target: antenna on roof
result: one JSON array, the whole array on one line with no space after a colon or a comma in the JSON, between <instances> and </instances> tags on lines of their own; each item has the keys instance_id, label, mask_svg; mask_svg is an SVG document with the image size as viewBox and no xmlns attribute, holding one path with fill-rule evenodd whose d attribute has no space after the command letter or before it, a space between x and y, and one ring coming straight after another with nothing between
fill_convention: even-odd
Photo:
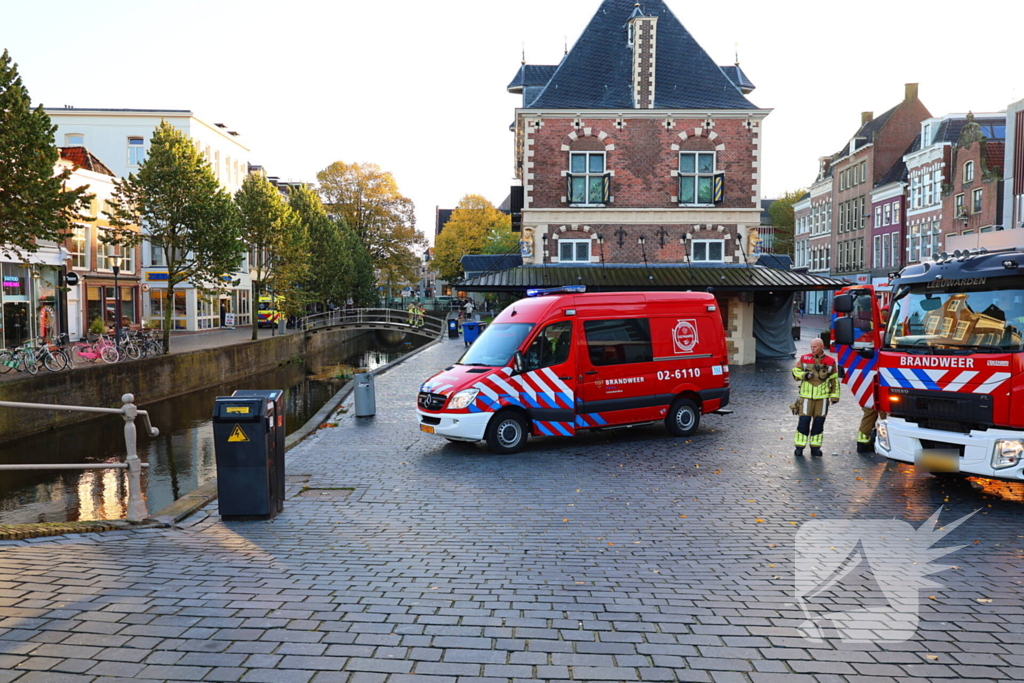
<instances>
[{"instance_id":1,"label":"antenna on roof","mask_svg":"<svg viewBox=\"0 0 1024 683\"><path fill-rule=\"evenodd\" d=\"M568 55L568 49L567 36L564 36L564 55Z\"/></svg>"},{"instance_id":2,"label":"antenna on roof","mask_svg":"<svg viewBox=\"0 0 1024 683\"><path fill-rule=\"evenodd\" d=\"M740 66L740 61L738 55L738 42L734 44L735 56L735 66L738 67Z\"/></svg>"},{"instance_id":3,"label":"antenna on roof","mask_svg":"<svg viewBox=\"0 0 1024 683\"><path fill-rule=\"evenodd\" d=\"M523 41L522 46L522 59L521 64L524 65L526 64L525 53L525 41Z\"/></svg>"}]
</instances>

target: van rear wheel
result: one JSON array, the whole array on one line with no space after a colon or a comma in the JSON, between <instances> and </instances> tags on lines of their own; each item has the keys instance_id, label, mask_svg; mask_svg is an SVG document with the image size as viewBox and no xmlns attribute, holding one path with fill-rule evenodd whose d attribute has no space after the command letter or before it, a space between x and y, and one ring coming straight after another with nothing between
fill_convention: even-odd
<instances>
[{"instance_id":1,"label":"van rear wheel","mask_svg":"<svg viewBox=\"0 0 1024 683\"><path fill-rule=\"evenodd\" d=\"M488 447L491 452L499 454L514 454L524 449L529 435L527 422L523 416L513 411L499 413L492 418L488 425L485 436Z\"/></svg>"},{"instance_id":2,"label":"van rear wheel","mask_svg":"<svg viewBox=\"0 0 1024 683\"><path fill-rule=\"evenodd\" d=\"M700 418L700 409L691 399L680 398L673 403L665 419L666 428L675 436L684 437L692 435L698 429Z\"/></svg>"}]
</instances>

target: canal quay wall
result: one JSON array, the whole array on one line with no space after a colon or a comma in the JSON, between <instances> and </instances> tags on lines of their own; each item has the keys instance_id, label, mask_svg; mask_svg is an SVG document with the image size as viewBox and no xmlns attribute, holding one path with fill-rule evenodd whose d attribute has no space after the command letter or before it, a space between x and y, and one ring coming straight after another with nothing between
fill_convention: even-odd
<instances>
[{"instance_id":1,"label":"canal quay wall","mask_svg":"<svg viewBox=\"0 0 1024 683\"><path fill-rule=\"evenodd\" d=\"M96 364L57 373L46 373L0 383L0 401L109 407L120 407L123 393L132 393L140 405L178 396L208 387L266 371L359 339L372 332L339 329L287 334L260 340L113 364ZM96 417L80 413L6 409L0 411L0 444Z\"/></svg>"}]
</instances>

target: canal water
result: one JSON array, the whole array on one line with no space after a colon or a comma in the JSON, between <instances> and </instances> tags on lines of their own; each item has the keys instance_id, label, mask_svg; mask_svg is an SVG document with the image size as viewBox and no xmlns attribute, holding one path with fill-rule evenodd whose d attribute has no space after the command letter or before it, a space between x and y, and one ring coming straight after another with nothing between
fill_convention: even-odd
<instances>
[{"instance_id":1,"label":"canal water","mask_svg":"<svg viewBox=\"0 0 1024 683\"><path fill-rule=\"evenodd\" d=\"M211 417L214 399L240 389L286 389L286 429L289 434L301 428L345 383L323 380L324 370L340 364L373 370L426 343L415 336L396 344L382 344L377 334L369 333L327 351L268 372L140 407L146 409L161 435L151 440L139 426L138 456L150 465L143 475L148 508L152 514L217 476ZM0 472L0 524L121 519L126 515L127 480L124 469L23 472ZM0 463L118 462L124 459L123 421L120 416L109 416L70 426L47 434L0 445Z\"/></svg>"}]
</instances>

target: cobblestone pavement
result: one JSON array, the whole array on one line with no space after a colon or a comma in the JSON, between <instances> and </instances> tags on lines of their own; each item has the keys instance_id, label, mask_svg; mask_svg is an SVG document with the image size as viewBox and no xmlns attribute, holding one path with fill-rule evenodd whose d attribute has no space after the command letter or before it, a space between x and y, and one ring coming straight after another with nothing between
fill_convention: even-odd
<instances>
[{"instance_id":1,"label":"cobblestone pavement","mask_svg":"<svg viewBox=\"0 0 1024 683\"><path fill-rule=\"evenodd\" d=\"M514 680L777 682L831 681L1024 680L1024 606L1022 584L1024 486L946 481L852 451L859 410L847 396L828 420L825 458L793 458L791 441L795 419L785 411L795 391L786 363L734 369L734 416L707 416L692 439L674 439L660 425L569 439L537 439L520 456L496 457L476 446L454 445L416 431L413 398L419 381L458 357L460 342L434 345L377 380L378 417L366 421L344 416L293 451L288 468L293 481L285 512L272 522L220 523L214 505L184 529L112 533L0 545L0 683L137 680L380 683L507 683ZM811 520L906 519L916 527L943 504L942 523L979 511L939 545L967 545L946 559L939 586L922 592L921 627L910 642L885 645L802 638L803 613L794 604L794 541L800 525ZM878 588L866 578L841 593L823 594L810 609L848 608L852 600L877 598ZM353 490L336 501L296 497L303 486Z\"/></svg>"}]
</instances>

